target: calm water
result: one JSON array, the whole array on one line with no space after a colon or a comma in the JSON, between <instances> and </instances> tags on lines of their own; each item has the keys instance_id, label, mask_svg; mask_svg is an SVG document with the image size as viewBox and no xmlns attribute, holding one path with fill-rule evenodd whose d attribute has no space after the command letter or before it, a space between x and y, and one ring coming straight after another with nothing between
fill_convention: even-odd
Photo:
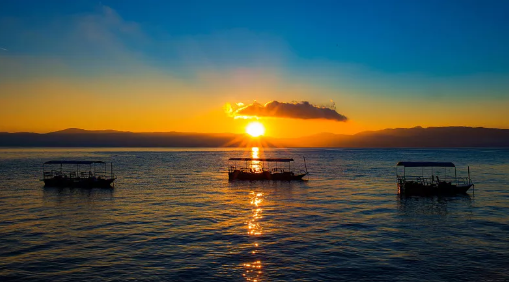
<instances>
[{"instance_id":1,"label":"calm water","mask_svg":"<svg viewBox=\"0 0 509 282\"><path fill-rule=\"evenodd\" d=\"M426 280L443 281L509 281L509 149L444 149L440 150L360 149L272 149L258 152L263 157L294 157L299 168L303 168L302 156L306 156L310 179L306 182L228 182L226 173L229 157L250 156L250 151L229 149L0 149L0 280L47 281L122 281L126 280L161 281L418 281ZM398 198L395 180L395 163L402 161L453 161L458 167L458 174L465 176L469 164L476 187L468 195L443 198ZM114 162L118 179L114 189L69 189L44 188L40 181L43 162L55 159L97 159Z\"/></svg>"}]
</instances>

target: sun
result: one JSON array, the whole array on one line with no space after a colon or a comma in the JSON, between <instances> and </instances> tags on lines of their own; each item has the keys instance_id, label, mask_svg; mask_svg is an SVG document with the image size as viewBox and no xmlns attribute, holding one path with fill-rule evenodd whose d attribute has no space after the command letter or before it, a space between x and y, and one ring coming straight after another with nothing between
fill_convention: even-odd
<instances>
[{"instance_id":1,"label":"sun","mask_svg":"<svg viewBox=\"0 0 509 282\"><path fill-rule=\"evenodd\" d=\"M247 125L246 130L246 132L253 137L258 137L265 134L265 129L263 125L259 122L251 122Z\"/></svg>"}]
</instances>

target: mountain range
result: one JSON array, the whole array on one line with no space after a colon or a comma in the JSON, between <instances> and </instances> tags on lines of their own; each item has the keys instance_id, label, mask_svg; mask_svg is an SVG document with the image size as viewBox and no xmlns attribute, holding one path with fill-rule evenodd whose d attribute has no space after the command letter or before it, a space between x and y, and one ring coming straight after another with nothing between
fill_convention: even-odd
<instances>
[{"instance_id":1,"label":"mountain range","mask_svg":"<svg viewBox=\"0 0 509 282\"><path fill-rule=\"evenodd\" d=\"M323 133L297 138L284 138L262 137L254 139L245 134L215 133L158 132L144 133L137 133L125 131L105 130L96 131L73 128L43 134L26 132L12 133L0 132L0 146L5 147L237 147L256 144L272 147L314 147L383 148L417 147L421 148L432 147L509 147L509 129L503 129L476 127L430 127L426 128L416 127L412 128L405 128L387 129L376 131L367 131L351 135Z\"/></svg>"}]
</instances>

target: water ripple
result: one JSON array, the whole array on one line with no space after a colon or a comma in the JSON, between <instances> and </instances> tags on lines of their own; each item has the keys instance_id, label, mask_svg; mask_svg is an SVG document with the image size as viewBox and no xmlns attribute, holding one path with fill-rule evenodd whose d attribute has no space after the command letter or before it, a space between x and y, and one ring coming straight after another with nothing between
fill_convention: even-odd
<instances>
[{"instance_id":1,"label":"water ripple","mask_svg":"<svg viewBox=\"0 0 509 282\"><path fill-rule=\"evenodd\" d=\"M0 281L124 281L339 281L507 281L509 214L509 151L500 149L459 149L455 150L385 149L271 149L258 152L265 157L293 157L299 161L304 154L311 174L308 182L227 182L226 169L228 157L244 156L247 152L237 149L0 149ZM461 169L469 164L477 187L467 195L454 197L402 198L397 196L394 178L394 165L398 160L425 160L434 161L454 161ZM53 159L78 159L95 158L114 161L119 178L114 189L43 188L39 181L40 163Z\"/></svg>"}]
</instances>

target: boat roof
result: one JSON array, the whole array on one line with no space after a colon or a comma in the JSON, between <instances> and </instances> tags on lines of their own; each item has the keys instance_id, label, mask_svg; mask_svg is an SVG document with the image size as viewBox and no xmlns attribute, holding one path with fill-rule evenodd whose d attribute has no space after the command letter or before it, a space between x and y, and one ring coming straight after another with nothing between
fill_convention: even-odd
<instances>
[{"instance_id":1,"label":"boat roof","mask_svg":"<svg viewBox=\"0 0 509 282\"><path fill-rule=\"evenodd\" d=\"M272 162L289 162L294 161L294 159L278 158L231 158L228 160L233 161L255 161Z\"/></svg>"},{"instance_id":2,"label":"boat roof","mask_svg":"<svg viewBox=\"0 0 509 282\"><path fill-rule=\"evenodd\" d=\"M43 164L89 164L102 163L106 163L102 161L62 161L55 160L51 161L48 161Z\"/></svg>"},{"instance_id":3,"label":"boat roof","mask_svg":"<svg viewBox=\"0 0 509 282\"><path fill-rule=\"evenodd\" d=\"M397 166L410 167L455 167L455 165L451 162L399 162L398 161Z\"/></svg>"}]
</instances>

